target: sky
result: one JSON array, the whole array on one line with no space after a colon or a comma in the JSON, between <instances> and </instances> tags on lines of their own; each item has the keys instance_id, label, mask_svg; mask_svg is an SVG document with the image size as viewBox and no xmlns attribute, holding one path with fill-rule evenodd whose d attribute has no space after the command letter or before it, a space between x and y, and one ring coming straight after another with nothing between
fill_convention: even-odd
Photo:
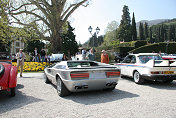
<instances>
[{"instance_id":1,"label":"sky","mask_svg":"<svg viewBox=\"0 0 176 118\"><path fill-rule=\"evenodd\" d=\"M69 19L71 22L72 27L76 28L74 32L76 36L76 41L81 43L82 44L89 40L90 36L92 35L88 32L88 28L90 25L93 29L92 33L94 33L97 26L101 29L98 35L104 35L107 24L115 20L116 21L117 21L119 25L121 19L123 6L126 5L128 6L131 18L134 11L136 23L142 20L146 20L165 19L171 19L176 18L176 0L91 0L91 3L86 7L81 6L73 13Z\"/></svg>"}]
</instances>

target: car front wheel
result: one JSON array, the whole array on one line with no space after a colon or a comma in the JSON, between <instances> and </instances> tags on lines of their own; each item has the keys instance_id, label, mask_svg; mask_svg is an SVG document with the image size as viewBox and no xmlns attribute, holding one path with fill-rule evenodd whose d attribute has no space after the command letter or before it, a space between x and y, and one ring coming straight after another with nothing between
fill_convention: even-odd
<instances>
[{"instance_id":1,"label":"car front wheel","mask_svg":"<svg viewBox=\"0 0 176 118\"><path fill-rule=\"evenodd\" d=\"M70 94L70 92L66 87L62 81L58 76L57 78L57 91L58 95L62 97L66 96Z\"/></svg>"},{"instance_id":2,"label":"car front wheel","mask_svg":"<svg viewBox=\"0 0 176 118\"><path fill-rule=\"evenodd\" d=\"M45 83L49 84L50 83L51 83L47 76L46 77L46 73L44 73L44 79Z\"/></svg>"},{"instance_id":3,"label":"car front wheel","mask_svg":"<svg viewBox=\"0 0 176 118\"><path fill-rule=\"evenodd\" d=\"M135 83L138 84L143 84L145 80L146 79L143 79L138 71L135 71L133 76L134 80Z\"/></svg>"}]
</instances>

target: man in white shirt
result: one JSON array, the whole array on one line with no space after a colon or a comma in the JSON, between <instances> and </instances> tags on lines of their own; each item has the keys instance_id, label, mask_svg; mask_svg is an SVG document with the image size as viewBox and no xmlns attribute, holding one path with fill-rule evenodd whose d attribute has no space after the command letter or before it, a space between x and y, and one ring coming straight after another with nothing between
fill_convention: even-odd
<instances>
[{"instance_id":1,"label":"man in white shirt","mask_svg":"<svg viewBox=\"0 0 176 118\"><path fill-rule=\"evenodd\" d=\"M20 77L22 77L22 75L24 63L25 54L22 52L22 49L20 49L16 56L17 58L17 68L19 69L20 66Z\"/></svg>"}]
</instances>

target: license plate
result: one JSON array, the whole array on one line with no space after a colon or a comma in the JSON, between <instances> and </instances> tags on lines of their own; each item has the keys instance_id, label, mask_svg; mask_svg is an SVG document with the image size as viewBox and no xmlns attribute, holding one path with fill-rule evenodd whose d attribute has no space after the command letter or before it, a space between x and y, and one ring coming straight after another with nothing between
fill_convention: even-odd
<instances>
[{"instance_id":1,"label":"license plate","mask_svg":"<svg viewBox=\"0 0 176 118\"><path fill-rule=\"evenodd\" d=\"M174 74L174 71L165 71L164 74Z\"/></svg>"},{"instance_id":2,"label":"license plate","mask_svg":"<svg viewBox=\"0 0 176 118\"><path fill-rule=\"evenodd\" d=\"M92 79L102 79L106 77L105 73L99 72L95 72L97 73L91 73L89 78Z\"/></svg>"}]
</instances>

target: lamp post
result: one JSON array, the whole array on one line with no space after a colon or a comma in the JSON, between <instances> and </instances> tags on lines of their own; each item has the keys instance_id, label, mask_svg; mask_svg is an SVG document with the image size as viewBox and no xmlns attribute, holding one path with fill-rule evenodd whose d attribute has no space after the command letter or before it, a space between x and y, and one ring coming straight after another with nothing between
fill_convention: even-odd
<instances>
[{"instance_id":1,"label":"lamp post","mask_svg":"<svg viewBox=\"0 0 176 118\"><path fill-rule=\"evenodd\" d=\"M166 54L168 50L168 48L169 40L168 42L167 40L166 49Z\"/></svg>"},{"instance_id":2,"label":"lamp post","mask_svg":"<svg viewBox=\"0 0 176 118\"><path fill-rule=\"evenodd\" d=\"M94 29L90 26L89 25L88 31L89 31L93 38L93 49L94 47L94 39L98 37L97 36L100 30L98 26L96 29L96 32L92 34L92 29ZM94 36L95 33L96 36Z\"/></svg>"}]
</instances>

